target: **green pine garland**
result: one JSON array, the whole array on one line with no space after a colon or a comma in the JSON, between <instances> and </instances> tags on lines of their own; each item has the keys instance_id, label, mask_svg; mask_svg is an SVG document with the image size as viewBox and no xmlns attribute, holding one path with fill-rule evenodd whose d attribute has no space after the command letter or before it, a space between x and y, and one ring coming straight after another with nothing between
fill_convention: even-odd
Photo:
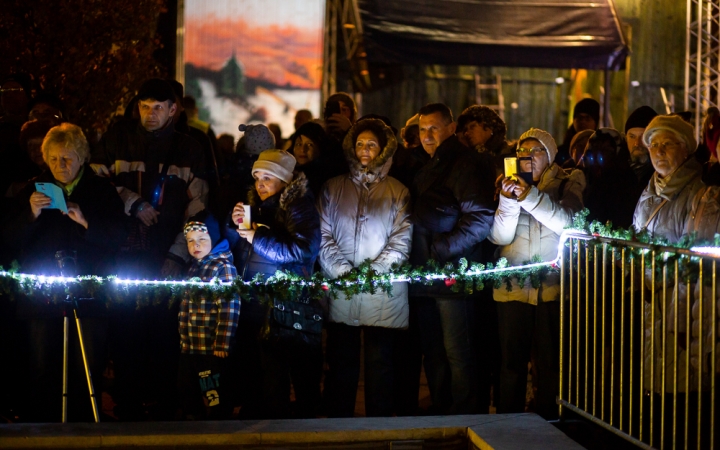
<instances>
[{"instance_id":1,"label":"green pine garland","mask_svg":"<svg viewBox=\"0 0 720 450\"><path fill-rule=\"evenodd\" d=\"M295 300L301 298L319 299L328 296L335 299L341 294L347 298L360 294L380 292L392 293L393 281L427 284L445 283L452 292L469 294L483 289L487 282L497 289L503 286L510 292L514 279L520 286L528 282L537 289L547 275L559 271L554 262L544 262L537 256L519 266L510 267L504 257L495 264L470 263L464 258L456 265L449 263L441 265L431 260L424 266L394 265L389 273L378 273L373 270L369 260L336 279L327 279L317 272L308 278L291 273L279 271L266 279L258 274L249 284L237 279L231 283L197 283L182 283L166 285L151 285L140 283L118 283L116 277L81 276L70 282L42 283L20 275L18 266L15 262L10 270L0 274L0 291L2 298L14 301L19 299L58 303L70 298L93 298L111 307L125 305L140 307L166 304L170 306L185 297L196 299L228 300L236 296L246 299L252 296L261 299ZM637 258L644 253L646 264L651 265L650 252L654 251L657 270L678 261L683 278L698 273L698 258L674 252L659 251L661 247L687 249L704 244L720 248L720 234L715 234L714 243L699 243L694 234L686 236L678 243L670 243L666 240L651 237L647 231L637 232L633 229L614 229L611 223L588 222L589 211L585 209L574 216L570 228L592 236L585 245L601 245L625 249L626 258ZM638 242L648 245L651 250L626 247L622 241ZM581 247L577 242L572 251L577 255ZM616 240L611 242L598 242L601 237ZM616 258L621 259L620 252L616 252Z\"/></svg>"}]
</instances>

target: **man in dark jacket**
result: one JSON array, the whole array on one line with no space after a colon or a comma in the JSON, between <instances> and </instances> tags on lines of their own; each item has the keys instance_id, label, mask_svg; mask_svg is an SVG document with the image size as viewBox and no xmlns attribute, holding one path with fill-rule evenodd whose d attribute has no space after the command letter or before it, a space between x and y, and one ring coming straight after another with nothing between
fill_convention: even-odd
<instances>
[{"instance_id":1,"label":"man in dark jacket","mask_svg":"<svg viewBox=\"0 0 720 450\"><path fill-rule=\"evenodd\" d=\"M150 79L142 85L138 94L138 111L140 120L131 119L119 122L105 134L92 155L91 166L97 173L111 178L124 204L124 213L134 218L130 235L118 254L119 275L152 277L179 276L190 257L182 230L185 220L206 208L209 183L203 178L205 169L203 150L195 140L176 131L173 117L177 109L175 92L166 80ZM134 306L119 305L111 316L111 343L115 372L115 412L121 420L141 420L145 413L143 404L157 403L155 419L169 419L174 415L175 385L174 380L177 373L177 308L153 307L136 310Z\"/></svg>"},{"instance_id":2,"label":"man in dark jacket","mask_svg":"<svg viewBox=\"0 0 720 450\"><path fill-rule=\"evenodd\" d=\"M657 116L657 112L649 106L641 106L633 111L628 118L625 124L625 138L629 152L630 158L630 165L636 176L639 188L643 189L647 186L655 170L650 159L649 152L642 139L644 131L651 120Z\"/></svg>"},{"instance_id":3,"label":"man in dark jacket","mask_svg":"<svg viewBox=\"0 0 720 450\"><path fill-rule=\"evenodd\" d=\"M443 104L435 103L421 108L419 122L421 143L432 159L416 174L412 191L415 204L413 242L410 260L413 265L421 265L432 259L441 265L448 263L457 263L459 259L478 260L479 244L487 237L493 222L494 171L492 163L460 143L454 133L456 125L449 108ZM474 304L466 295L453 293L443 281L430 286L411 284L410 294L417 307L426 372L434 406L440 413L461 414L473 414L478 410L477 397L477 375L476 342L473 324Z\"/></svg>"},{"instance_id":4,"label":"man in dark jacket","mask_svg":"<svg viewBox=\"0 0 720 450\"><path fill-rule=\"evenodd\" d=\"M138 95L138 107L141 121L120 122L105 134L92 155L91 165L98 174L111 177L125 205L125 213L136 218L134 231L129 238L123 262L142 265L133 270L125 266L125 273L131 272L135 276L180 275L182 267L190 260L182 233L182 227L186 219L205 209L207 203L208 183L204 178L205 166L202 149L196 141L176 131L172 118L176 111L175 94L168 82L158 79L150 79L143 84Z\"/></svg>"}]
</instances>

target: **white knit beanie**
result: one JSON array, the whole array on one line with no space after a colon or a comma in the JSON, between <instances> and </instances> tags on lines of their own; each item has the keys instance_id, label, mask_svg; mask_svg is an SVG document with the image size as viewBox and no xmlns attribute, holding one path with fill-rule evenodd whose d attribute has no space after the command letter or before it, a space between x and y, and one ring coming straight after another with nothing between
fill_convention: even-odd
<instances>
[{"instance_id":1,"label":"white knit beanie","mask_svg":"<svg viewBox=\"0 0 720 450\"><path fill-rule=\"evenodd\" d=\"M546 131L536 128L531 128L520 136L518 143L518 148L526 139L537 139L543 146L548 154L550 165L554 162L558 150L554 138Z\"/></svg>"},{"instance_id":2,"label":"white knit beanie","mask_svg":"<svg viewBox=\"0 0 720 450\"><path fill-rule=\"evenodd\" d=\"M253 176L259 170L267 172L288 184L293 178L293 173L296 163L294 156L283 150L267 150L260 153L257 161L253 164L252 171Z\"/></svg>"}]
</instances>

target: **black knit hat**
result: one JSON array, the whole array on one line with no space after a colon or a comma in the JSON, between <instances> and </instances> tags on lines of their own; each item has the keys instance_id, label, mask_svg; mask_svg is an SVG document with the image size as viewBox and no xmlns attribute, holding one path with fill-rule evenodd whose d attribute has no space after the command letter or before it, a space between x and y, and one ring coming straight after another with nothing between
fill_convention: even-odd
<instances>
[{"instance_id":1,"label":"black knit hat","mask_svg":"<svg viewBox=\"0 0 720 450\"><path fill-rule=\"evenodd\" d=\"M137 96L139 100L146 100L151 99L160 102L166 101L175 102L175 94L172 87L167 81L157 78L153 78L144 82L139 91Z\"/></svg>"},{"instance_id":2,"label":"black knit hat","mask_svg":"<svg viewBox=\"0 0 720 450\"><path fill-rule=\"evenodd\" d=\"M635 128L646 128L652 119L658 115L658 114L654 109L649 106L641 106L633 111L630 115L627 120L624 128L624 132L627 133L630 129Z\"/></svg>"},{"instance_id":3,"label":"black knit hat","mask_svg":"<svg viewBox=\"0 0 720 450\"><path fill-rule=\"evenodd\" d=\"M574 108L573 115L573 119L580 114L587 114L593 118L597 124L599 123L600 105L597 101L591 98L584 98L577 103Z\"/></svg>"}]
</instances>

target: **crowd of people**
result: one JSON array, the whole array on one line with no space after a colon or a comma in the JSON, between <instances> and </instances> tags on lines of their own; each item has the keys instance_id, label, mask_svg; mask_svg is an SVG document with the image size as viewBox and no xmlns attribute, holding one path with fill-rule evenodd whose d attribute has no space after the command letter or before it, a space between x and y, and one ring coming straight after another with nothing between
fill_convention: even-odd
<instances>
[{"instance_id":1,"label":"crowd of people","mask_svg":"<svg viewBox=\"0 0 720 450\"><path fill-rule=\"evenodd\" d=\"M66 121L61 101L49 94L33 96L26 79L16 75L3 81L0 132L6 163L3 167L2 264L17 260L25 273L215 280L248 280L282 270L307 278L318 271L333 279L368 261L377 273L389 273L393 264L488 262L504 256L511 265L556 258L560 233L584 207L590 210L590 219L643 230L674 243L690 231L712 237L718 230L720 208L704 208L719 197L712 186L720 184L716 169L720 114L710 110L699 145L692 125L681 115L659 115L647 105L633 111L622 130L599 128L599 103L586 98L575 105L572 123L561 145L546 131L530 127L515 143L507 140L505 123L489 106L471 105L457 116L443 103L423 105L398 133L386 117L374 114L359 117L352 97L342 92L329 96L321 121L305 110L297 113L294 134L285 142L265 125L241 125L244 134L234 150L232 136L215 136L210 126L198 118L198 107L177 82L151 78L143 84L123 116L114 120L101 138L88 140L80 128ZM395 283L392 291L339 297L316 303L324 321L325 341L275 341L266 337L270 311L280 303L257 295L230 299L186 298L177 305L82 305L85 343L97 389L101 373L112 373L110 391L119 420L175 419L353 417L362 366L367 416L419 415L418 390L423 366L432 402L426 414L487 414L492 401L498 414L526 411L528 363L532 362L535 391L532 409L546 419L556 418L559 371L560 277L550 274L535 288L529 280L469 295L453 291L448 283L417 284ZM61 305L21 300L3 315L7 324L3 358L14 362L5 377L24 387L1 398L22 420L57 421L60 413ZM89 409L79 357L75 354L71 382L71 418L87 421ZM65 206L42 188L48 184L60 188ZM294 301L306 304L317 302L301 294Z\"/></svg>"}]
</instances>

